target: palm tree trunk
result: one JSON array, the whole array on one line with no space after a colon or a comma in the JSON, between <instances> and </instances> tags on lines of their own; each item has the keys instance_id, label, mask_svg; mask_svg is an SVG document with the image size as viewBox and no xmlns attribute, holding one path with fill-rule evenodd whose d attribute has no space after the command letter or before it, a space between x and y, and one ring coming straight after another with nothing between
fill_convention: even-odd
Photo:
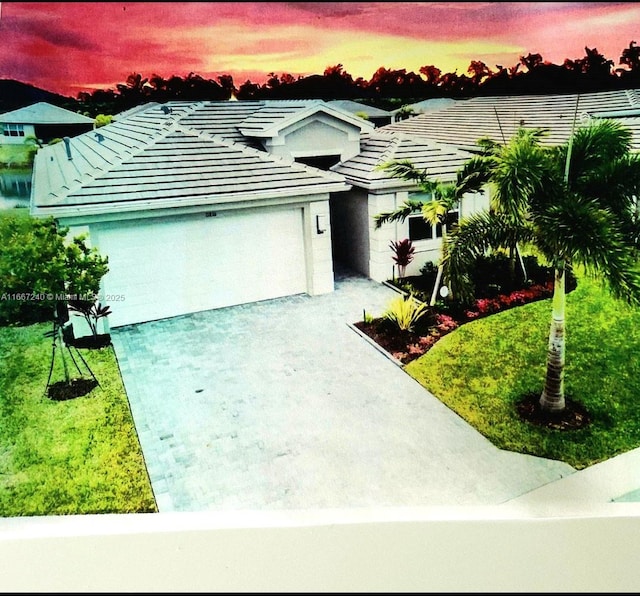
<instances>
[{"instance_id":1,"label":"palm tree trunk","mask_svg":"<svg viewBox=\"0 0 640 596\"><path fill-rule=\"evenodd\" d=\"M446 249L447 237L447 233L446 220L441 221L442 231L441 252L439 260L439 264L436 277L429 305L434 306L436 302L437 296L440 286L444 267L443 264Z\"/></svg>"},{"instance_id":2,"label":"palm tree trunk","mask_svg":"<svg viewBox=\"0 0 640 596\"><path fill-rule=\"evenodd\" d=\"M509 270L510 282L515 285L516 256L516 250L515 246L509 246Z\"/></svg>"},{"instance_id":3,"label":"palm tree trunk","mask_svg":"<svg viewBox=\"0 0 640 596\"><path fill-rule=\"evenodd\" d=\"M563 411L565 407L564 382L565 354L565 270L562 266L555 269L552 317L549 335L545 384L539 402L543 412L556 413Z\"/></svg>"},{"instance_id":4,"label":"palm tree trunk","mask_svg":"<svg viewBox=\"0 0 640 596\"><path fill-rule=\"evenodd\" d=\"M527 281L528 277L526 269L523 258L521 252L517 243L516 243L515 247L516 253L518 257L520 265L523 275L523 281Z\"/></svg>"},{"instance_id":5,"label":"palm tree trunk","mask_svg":"<svg viewBox=\"0 0 640 596\"><path fill-rule=\"evenodd\" d=\"M433 289L430 301L430 306L434 306L436 302L437 296L438 291L440 286L443 270L443 265L441 264L438 266L436 278Z\"/></svg>"}]
</instances>

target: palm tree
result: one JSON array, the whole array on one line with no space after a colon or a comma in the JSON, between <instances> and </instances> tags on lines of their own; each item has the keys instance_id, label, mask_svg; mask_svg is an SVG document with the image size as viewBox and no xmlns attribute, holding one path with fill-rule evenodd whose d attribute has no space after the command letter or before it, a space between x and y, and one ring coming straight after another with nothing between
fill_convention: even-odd
<instances>
[{"instance_id":1,"label":"palm tree","mask_svg":"<svg viewBox=\"0 0 640 596\"><path fill-rule=\"evenodd\" d=\"M503 189L503 200L514 205L518 209L484 212L465 218L449 236L443 265L459 296L469 297L469 269L476 258L489 250L507 247L516 242L531 244L554 269L554 288L545 380L540 399L541 410L550 413L561 413L566 407L564 387L565 349L565 272L570 267L581 266L589 273L598 277L609 289L613 296L633 304L640 304L640 275L633 240L627 226L632 221L640 178L640 158L631 154L630 133L614 121L600 120L577 130L565 145L544 149L539 142L539 136L520 131L512 142L513 152L493 152L491 163L481 162L483 168L489 168L489 179ZM504 180L513 180L512 188L505 184Z\"/></svg>"},{"instance_id":2,"label":"palm tree","mask_svg":"<svg viewBox=\"0 0 640 596\"><path fill-rule=\"evenodd\" d=\"M432 195L428 201L412 199L406 201L396 210L375 215L375 228L379 229L385 223L397 221L404 222L409 215L416 213L421 213L426 222L432 225L439 225L442 231L442 245L437 274L430 301L431 307L435 304L443 273L442 265L448 230L448 217L450 212L458 206L463 194L477 187L477 179L463 172L459 176L456 183L446 183L431 180L426 171L415 167L410 160L394 160L380 165L377 169L386 170L393 177L404 180L414 182L423 193Z\"/></svg>"}]
</instances>

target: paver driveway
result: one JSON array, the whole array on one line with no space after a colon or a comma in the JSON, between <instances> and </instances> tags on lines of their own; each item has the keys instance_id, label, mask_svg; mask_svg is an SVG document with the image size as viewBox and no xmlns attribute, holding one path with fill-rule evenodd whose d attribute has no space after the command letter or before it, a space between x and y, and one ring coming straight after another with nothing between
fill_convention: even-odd
<instances>
[{"instance_id":1,"label":"paver driveway","mask_svg":"<svg viewBox=\"0 0 640 596\"><path fill-rule=\"evenodd\" d=\"M114 329L112 336L153 487L160 511L250 510L447 505L496 505L574 472L568 464L499 450L347 325L362 318L363 309L377 316L395 293L387 287L362 277L345 277L337 281L334 293L313 297L302 295L238 306Z\"/></svg>"}]
</instances>

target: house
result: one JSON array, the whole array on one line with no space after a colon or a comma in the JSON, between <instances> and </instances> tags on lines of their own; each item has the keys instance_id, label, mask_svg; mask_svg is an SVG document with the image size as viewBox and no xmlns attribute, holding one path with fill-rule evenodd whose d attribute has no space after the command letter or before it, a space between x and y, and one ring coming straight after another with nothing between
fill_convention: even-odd
<instances>
[{"instance_id":1,"label":"house","mask_svg":"<svg viewBox=\"0 0 640 596\"><path fill-rule=\"evenodd\" d=\"M336 258L344 262L353 269L377 281L384 281L395 276L389 245L390 240L411 239L415 249L414 261L406 268L406 275L417 275L426 261L437 262L440 254L442 231L439 227L428 225L420 214L411 215L403 222L386 223L379 229L375 229L375 215L396 210L408 199L428 199L410 182L392 178L379 168L383 163L394 160L409 160L417 167L433 174L433 179L445 182L455 181L457 172L472 155L451 146L411 137L400 133L388 135L383 129L375 134L368 135L363 139L360 154L335 166L331 170L343 175L352 188L343 196L332 198L331 220ZM450 213L453 220L488 207L489 193L469 193L462 200L457 210Z\"/></svg>"},{"instance_id":2,"label":"house","mask_svg":"<svg viewBox=\"0 0 640 596\"><path fill-rule=\"evenodd\" d=\"M499 142L507 140L521 127L545 129L548 133L542 141L551 146L567 142L574 126L583 126L593 118L611 118L619 121L632 130L634 150L640 149L640 90L631 89L577 94L535 95L521 96L479 97L457 101L436 111L424 112L413 117L384 127L385 132L400 132L415 138L423 138L452 145L462 150L473 151L478 149L476 142L480 137L487 137Z\"/></svg>"},{"instance_id":3,"label":"house","mask_svg":"<svg viewBox=\"0 0 640 596\"><path fill-rule=\"evenodd\" d=\"M362 132L374 129L370 123L318 101L271 101L219 102L156 103L99 129L41 149L35 157L31 211L34 216L53 216L73 234L88 233L91 244L109 258L109 271L103 280L101 300L112 307L111 327L298 293L319 294L334 290L329 203L330 195L350 189L341 175L306 164L321 162L327 166L357 155Z\"/></svg>"},{"instance_id":4,"label":"house","mask_svg":"<svg viewBox=\"0 0 640 596\"><path fill-rule=\"evenodd\" d=\"M595 93L493 97L480 97L462 100L429 100L422 106L423 112L412 117L380 128L363 137L360 154L335 166L331 170L342 174L351 187L344 197L332 197L332 226L334 237L334 251L354 269L378 281L389 279L393 275L390 240L412 239L415 250L414 260L407 268L407 275L417 275L426 261L436 262L439 257L441 244L438 226L428 226L419 214L412 215L404 222L387 223L377 230L374 225L374 215L398 209L408 198L421 198L418 190L410 183L390 178L377 168L386 161L407 159L426 172L434 180L453 181L456 171L478 150L477 139L487 137L499 142L507 141L521 126L544 129L547 133L542 141L550 146L567 142L575 127L583 126L596 118L615 119L631 130L631 148L640 151L640 90L618 90ZM452 220L489 207L491 189L486 187L482 193L468 193L462 200L457 210L451 213Z\"/></svg>"},{"instance_id":5,"label":"house","mask_svg":"<svg viewBox=\"0 0 640 596\"><path fill-rule=\"evenodd\" d=\"M103 280L101 300L112 307L109 324L117 326L298 293L319 294L333 291L335 267L339 262L379 282L394 276L390 241L411 238L417 253L406 274L417 274L427 261L437 261L441 250L440 228L426 224L420 214L375 228L375 215L394 210L410 198L420 198L419 189L411 183L390 177L379 166L391 160L411 160L434 180L449 181L477 148L476 139L487 136L503 142L522 125L548 129L547 143L565 142L575 126L582 126L592 118L617 118L632 129L634 148L640 148L640 93L631 90L580 95L473 98L379 128L346 110L319 100L210 101L151 104L118 116L112 124L38 151L34 166L31 211L35 216L53 216L75 234L87 232L91 243L109 258L109 272ZM490 192L468 193L450 215L452 221L489 206Z\"/></svg>"},{"instance_id":6,"label":"house","mask_svg":"<svg viewBox=\"0 0 640 596\"><path fill-rule=\"evenodd\" d=\"M0 144L23 144L26 138L33 137L44 143L49 143L52 139L74 136L91 130L94 125L94 120L81 114L76 113L45 102L39 102L26 107L0 114L0 129L2 133Z\"/></svg>"}]
</instances>

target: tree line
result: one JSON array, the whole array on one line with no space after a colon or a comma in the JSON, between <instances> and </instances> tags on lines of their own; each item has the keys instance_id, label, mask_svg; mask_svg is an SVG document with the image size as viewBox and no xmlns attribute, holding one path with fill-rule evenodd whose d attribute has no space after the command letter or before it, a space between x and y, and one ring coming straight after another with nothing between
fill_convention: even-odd
<instances>
[{"instance_id":1,"label":"tree line","mask_svg":"<svg viewBox=\"0 0 640 596\"><path fill-rule=\"evenodd\" d=\"M114 114L150 101L163 102L171 100L228 100L233 94L238 100L261 99L351 99L386 109L395 109L404 104L431 98L461 98L485 95L510 95L591 92L635 87L640 86L640 47L632 40L622 52L617 65L594 48L585 47L585 56L577 59L565 59L562 64L555 64L543 59L540 53L531 53L520 57L518 63L510 67L498 65L493 68L479 60L471 60L466 73L445 72L433 65L422 66L417 73L403 69L378 68L368 80L361 77L355 78L345 70L342 64L327 67L322 75L296 76L286 73L270 72L264 85L247 80L236 87L232 75L224 74L211 79L192 72L183 77L176 75L165 78L156 74L146 77L139 73L131 73L124 83L116 85L116 89L105 89L78 93L75 109L93 117L102 114Z\"/></svg>"}]
</instances>

